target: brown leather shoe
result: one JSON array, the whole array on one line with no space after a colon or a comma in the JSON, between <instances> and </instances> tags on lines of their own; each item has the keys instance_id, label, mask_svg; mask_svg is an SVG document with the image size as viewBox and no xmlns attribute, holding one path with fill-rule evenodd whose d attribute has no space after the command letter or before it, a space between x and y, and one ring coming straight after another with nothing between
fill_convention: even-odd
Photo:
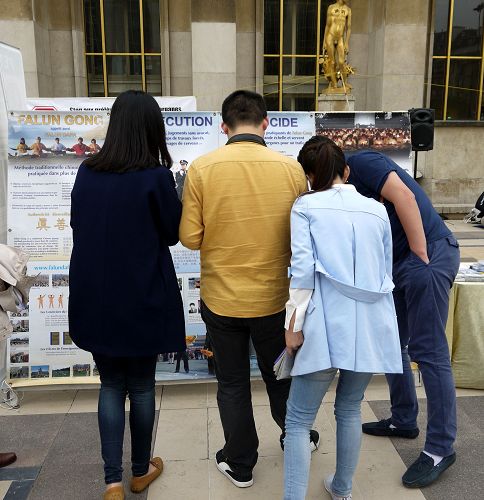
<instances>
[{"instance_id":1,"label":"brown leather shoe","mask_svg":"<svg viewBox=\"0 0 484 500\"><path fill-rule=\"evenodd\" d=\"M109 489L105 491L104 495L103 500L124 500L125 498L124 490L123 486L118 486L110 488Z\"/></svg>"},{"instance_id":2,"label":"brown leather shoe","mask_svg":"<svg viewBox=\"0 0 484 500\"><path fill-rule=\"evenodd\" d=\"M157 469L151 473L141 477L133 477L131 481L131 491L135 493L141 492L147 488L157 477L161 475L163 468L163 460L159 457L155 457L149 462Z\"/></svg>"},{"instance_id":3,"label":"brown leather shoe","mask_svg":"<svg viewBox=\"0 0 484 500\"><path fill-rule=\"evenodd\" d=\"M13 463L17 460L17 457L15 453L0 453L0 467L4 467L9 465Z\"/></svg>"}]
</instances>

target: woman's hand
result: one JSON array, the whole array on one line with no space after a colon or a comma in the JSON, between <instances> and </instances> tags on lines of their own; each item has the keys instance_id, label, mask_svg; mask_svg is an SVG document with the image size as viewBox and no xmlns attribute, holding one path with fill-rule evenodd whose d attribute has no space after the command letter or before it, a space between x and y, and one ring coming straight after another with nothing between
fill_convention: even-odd
<instances>
[{"instance_id":1,"label":"woman's hand","mask_svg":"<svg viewBox=\"0 0 484 500\"><path fill-rule=\"evenodd\" d=\"M291 330L285 330L286 349L291 356L294 356L299 348L303 344L304 340L303 331L297 331L295 332Z\"/></svg>"}]
</instances>

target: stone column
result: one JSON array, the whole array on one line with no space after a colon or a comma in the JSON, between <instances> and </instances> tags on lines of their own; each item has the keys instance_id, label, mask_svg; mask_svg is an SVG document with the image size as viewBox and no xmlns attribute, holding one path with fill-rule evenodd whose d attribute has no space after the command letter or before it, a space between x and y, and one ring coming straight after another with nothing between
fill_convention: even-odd
<instances>
[{"instance_id":1,"label":"stone column","mask_svg":"<svg viewBox=\"0 0 484 500\"><path fill-rule=\"evenodd\" d=\"M429 0L385 0L385 36L384 43L385 47L382 94L382 109L397 110L424 106L424 86L428 53L427 41L428 37L429 13Z\"/></svg>"},{"instance_id":2,"label":"stone column","mask_svg":"<svg viewBox=\"0 0 484 500\"><path fill-rule=\"evenodd\" d=\"M9 0L0 2L1 8L0 31L0 41L11 45L20 49L22 55L26 84L26 90L27 96L39 97L39 84L37 74L37 67L36 46L33 17L32 0Z\"/></svg>"},{"instance_id":3,"label":"stone column","mask_svg":"<svg viewBox=\"0 0 484 500\"><path fill-rule=\"evenodd\" d=\"M87 83L86 59L84 55L85 49L85 31L82 7L82 3L76 0L70 0L71 20L72 47L73 55L73 71L75 92L75 96L88 96Z\"/></svg>"},{"instance_id":4,"label":"stone column","mask_svg":"<svg viewBox=\"0 0 484 500\"><path fill-rule=\"evenodd\" d=\"M352 33L350 41L350 51L348 59L349 64L356 68L356 74L349 77L349 82L353 86L352 93L354 97L355 110L367 110L367 91L368 69L369 27L369 8L371 0L359 0L351 2L352 16Z\"/></svg>"},{"instance_id":5,"label":"stone column","mask_svg":"<svg viewBox=\"0 0 484 500\"><path fill-rule=\"evenodd\" d=\"M193 84L193 94L197 96L198 110L219 110L225 96L236 89L237 83L237 69L236 56L237 46L236 23L236 11L235 0L192 0L191 4L192 58Z\"/></svg>"},{"instance_id":6,"label":"stone column","mask_svg":"<svg viewBox=\"0 0 484 500\"><path fill-rule=\"evenodd\" d=\"M256 70L257 64L256 41L256 0L236 0L236 87L256 91Z\"/></svg>"},{"instance_id":7,"label":"stone column","mask_svg":"<svg viewBox=\"0 0 484 500\"><path fill-rule=\"evenodd\" d=\"M369 12L369 47L367 94L367 108L373 110L406 110L410 108L422 106L424 102L424 83L428 53L427 42L428 38L429 12L429 0L371 0Z\"/></svg>"},{"instance_id":8,"label":"stone column","mask_svg":"<svg viewBox=\"0 0 484 500\"><path fill-rule=\"evenodd\" d=\"M366 105L367 110L382 110L382 104L383 69L385 54L384 42L385 36L385 0L369 0L369 16L368 20L369 26L368 51L368 61L367 94Z\"/></svg>"},{"instance_id":9,"label":"stone column","mask_svg":"<svg viewBox=\"0 0 484 500\"><path fill-rule=\"evenodd\" d=\"M191 21L191 0L169 0L168 7L169 45L170 83L170 95L176 96L193 95L192 66L192 44Z\"/></svg>"},{"instance_id":10,"label":"stone column","mask_svg":"<svg viewBox=\"0 0 484 500\"><path fill-rule=\"evenodd\" d=\"M82 17L82 4L76 0L14 0L1 2L0 40L21 49L24 66L27 95L33 97L54 97L83 95L87 94L84 49L84 39Z\"/></svg>"},{"instance_id":11,"label":"stone column","mask_svg":"<svg viewBox=\"0 0 484 500\"><path fill-rule=\"evenodd\" d=\"M71 0L60 1L52 0L41 1L37 0L33 2L34 8L34 21L37 55L37 60L39 84L39 95L47 97L76 96L76 89L74 70L74 60L73 31L71 9ZM78 66L84 51L84 39L82 36L82 45L79 47L79 40L76 40L77 49L81 51L76 56ZM76 18L78 33L82 28L82 19ZM84 88L83 95L87 92Z\"/></svg>"}]
</instances>

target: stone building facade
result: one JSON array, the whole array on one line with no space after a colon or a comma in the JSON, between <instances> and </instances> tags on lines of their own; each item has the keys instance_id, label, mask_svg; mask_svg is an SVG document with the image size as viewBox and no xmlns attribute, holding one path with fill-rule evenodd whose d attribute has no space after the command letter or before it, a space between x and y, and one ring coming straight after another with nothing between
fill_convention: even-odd
<instances>
[{"instance_id":1,"label":"stone building facade","mask_svg":"<svg viewBox=\"0 0 484 500\"><path fill-rule=\"evenodd\" d=\"M23 56L28 96L54 97L114 95L126 87L143 88L156 94L196 96L199 110L219 110L224 96L238 88L252 89L266 95L270 109L314 110L325 81L317 74L315 61L319 55L327 1L302 2L297 0L82 0L0 0L0 40L20 48ZM352 33L349 62L358 70L352 81L357 110L401 110L438 104L440 85L432 86L432 70L435 66L435 36L442 38L445 34L439 25L450 11L454 33L452 40L480 37L480 58L473 55L462 69L477 67L481 80L474 90L476 119L436 121L435 151L419 154L419 169L423 174L422 183L436 206L448 211L466 211L484 189L484 141L480 110L482 106L482 79L483 73L482 30L484 15L470 18L475 8L470 3L460 18L456 0L352 0ZM459 72L449 67L445 83L446 109L452 109L459 97L451 81ZM142 12L134 30L129 26L138 3ZM459 25L469 19L476 20L477 29ZM451 57L441 59L437 64L457 65ZM148 44L148 28L157 40ZM298 47L305 47L310 53L299 54ZM110 16L117 16L112 24Z\"/></svg>"}]
</instances>

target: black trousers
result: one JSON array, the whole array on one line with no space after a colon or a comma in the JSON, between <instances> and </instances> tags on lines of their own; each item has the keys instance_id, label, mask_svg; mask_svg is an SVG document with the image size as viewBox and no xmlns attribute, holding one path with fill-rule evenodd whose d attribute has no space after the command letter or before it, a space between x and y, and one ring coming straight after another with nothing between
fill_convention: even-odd
<instances>
[{"instance_id":1,"label":"black trousers","mask_svg":"<svg viewBox=\"0 0 484 500\"><path fill-rule=\"evenodd\" d=\"M285 310L270 316L254 318L237 318L220 316L214 313L202 302L202 316L207 328L207 332L214 356L214 364L218 385L217 399L225 440L223 452L231 467L242 472L251 471L257 462L258 455L257 451L259 443L254 420L251 396L249 348L251 338L255 349L259 366L269 398L272 417L283 433L286 413L286 404L290 388L290 379L277 381L273 372L273 364L285 347L284 325Z\"/></svg>"},{"instance_id":2,"label":"black trousers","mask_svg":"<svg viewBox=\"0 0 484 500\"><path fill-rule=\"evenodd\" d=\"M183 352L178 352L176 355L176 366L175 371L179 371L180 367L180 363L182 359L184 364L184 369L187 373L189 370L189 368L188 355L186 351L181 351Z\"/></svg>"}]
</instances>

